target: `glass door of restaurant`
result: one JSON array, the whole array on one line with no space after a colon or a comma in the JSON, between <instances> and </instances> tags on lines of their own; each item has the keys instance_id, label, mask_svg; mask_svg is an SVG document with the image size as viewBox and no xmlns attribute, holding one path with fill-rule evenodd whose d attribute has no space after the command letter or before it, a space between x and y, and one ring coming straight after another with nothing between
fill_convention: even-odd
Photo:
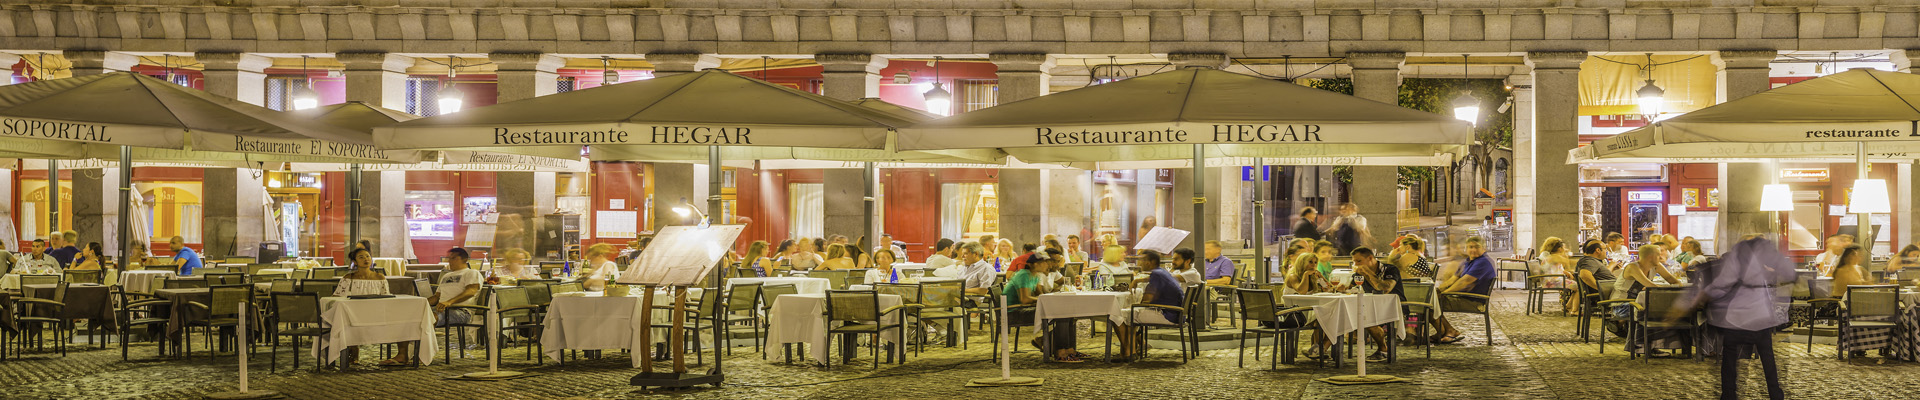
<instances>
[{"instance_id":1,"label":"glass door of restaurant","mask_svg":"<svg viewBox=\"0 0 1920 400\"><path fill-rule=\"evenodd\" d=\"M1664 223L1666 215L1666 188L1658 187L1640 187L1638 188L1626 188L1623 192L1624 199L1623 220L1623 232L1627 237L1630 248L1636 249L1640 246L1648 243L1652 235L1664 233Z\"/></svg>"}]
</instances>

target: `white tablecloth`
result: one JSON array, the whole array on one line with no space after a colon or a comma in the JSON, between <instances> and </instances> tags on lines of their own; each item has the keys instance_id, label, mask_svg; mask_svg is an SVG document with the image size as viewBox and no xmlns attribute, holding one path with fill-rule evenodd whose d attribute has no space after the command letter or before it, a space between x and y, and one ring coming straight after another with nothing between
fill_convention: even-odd
<instances>
[{"instance_id":1,"label":"white tablecloth","mask_svg":"<svg viewBox=\"0 0 1920 400\"><path fill-rule=\"evenodd\" d=\"M376 299L349 299L341 297L323 297L320 301L323 320L329 323L332 329L326 340L316 343L313 353L325 363L338 359L342 349L352 346L413 341L417 341L415 359L423 365L431 364L436 346L433 333L435 318L425 298L416 296L397 296L392 298Z\"/></svg>"},{"instance_id":2,"label":"white tablecloth","mask_svg":"<svg viewBox=\"0 0 1920 400\"><path fill-rule=\"evenodd\" d=\"M792 284L799 294L824 294L829 286L829 280L824 278L786 277L754 277L752 278L733 278L729 280L729 285L760 283L763 287L768 286Z\"/></svg>"},{"instance_id":3,"label":"white tablecloth","mask_svg":"<svg viewBox=\"0 0 1920 400\"><path fill-rule=\"evenodd\" d=\"M123 286L125 291L140 293L151 293L154 288L154 283L161 280L173 277L177 274L173 271L137 270L139 271L125 271L120 274L119 281Z\"/></svg>"},{"instance_id":4,"label":"white tablecloth","mask_svg":"<svg viewBox=\"0 0 1920 400\"><path fill-rule=\"evenodd\" d=\"M373 258L375 269L381 271L388 276L405 276L406 268L406 259L402 258Z\"/></svg>"},{"instance_id":5,"label":"white tablecloth","mask_svg":"<svg viewBox=\"0 0 1920 400\"><path fill-rule=\"evenodd\" d=\"M640 342L639 331L643 328L638 306L643 298L637 295L622 297L605 297L603 292L581 292L581 295L555 295L543 322L544 328L541 341L544 355L557 361L566 349L598 350L613 349L636 349L632 364L636 368L648 350L633 344ZM671 312L663 309L654 311L651 323L671 324ZM671 292L655 291L654 305L664 306L672 304ZM657 343L667 342L670 338L666 329L654 329L650 341ZM694 288L688 290L688 301L697 301L704 289ZM704 335L699 338L704 343L710 343L711 339ZM689 308L688 318L696 317L695 310ZM687 326L693 326L690 319Z\"/></svg>"},{"instance_id":6,"label":"white tablecloth","mask_svg":"<svg viewBox=\"0 0 1920 400\"><path fill-rule=\"evenodd\" d=\"M1038 297L1035 312L1035 325L1037 329L1047 319L1090 317L1105 315L1115 324L1128 324L1126 309L1132 304L1132 293L1123 292L1088 291L1086 292L1061 292L1044 294Z\"/></svg>"},{"instance_id":7,"label":"white tablecloth","mask_svg":"<svg viewBox=\"0 0 1920 400\"><path fill-rule=\"evenodd\" d=\"M1366 294L1357 295L1320 296L1316 295L1287 295L1283 297L1288 306L1310 306L1314 308L1314 314L1324 332L1330 337L1344 335L1365 327L1387 324L1392 326L1396 338L1404 338L1404 323L1395 323L1405 318L1401 311L1399 297L1392 294Z\"/></svg>"},{"instance_id":8,"label":"white tablecloth","mask_svg":"<svg viewBox=\"0 0 1920 400\"><path fill-rule=\"evenodd\" d=\"M826 333L826 299L824 294L803 294L779 296L769 312L769 322L767 343L770 347L788 343L806 343L814 360L827 360L830 336ZM902 300L898 295L880 294L879 306L882 310L902 304ZM881 336L889 343L903 343L901 336L904 329L894 329ZM785 352L769 349L765 353L776 361L785 361ZM884 323L890 324L899 323L898 314L886 314ZM904 357L904 346L894 346L895 350L903 352L895 356Z\"/></svg>"}]
</instances>

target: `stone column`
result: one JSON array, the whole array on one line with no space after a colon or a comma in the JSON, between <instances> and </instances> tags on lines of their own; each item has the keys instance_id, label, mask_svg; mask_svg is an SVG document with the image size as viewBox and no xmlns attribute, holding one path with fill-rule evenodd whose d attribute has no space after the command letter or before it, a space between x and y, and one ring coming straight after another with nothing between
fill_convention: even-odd
<instances>
[{"instance_id":1,"label":"stone column","mask_svg":"<svg viewBox=\"0 0 1920 400\"><path fill-rule=\"evenodd\" d=\"M653 176L654 190L652 210L652 229L656 230L669 225L684 225L698 222L694 217L680 218L672 208L691 202L697 206L704 201L696 196L695 184L706 184L697 180L695 174L695 165L688 163L673 163L659 162L653 164Z\"/></svg>"},{"instance_id":2,"label":"stone column","mask_svg":"<svg viewBox=\"0 0 1920 400\"><path fill-rule=\"evenodd\" d=\"M1041 171L1029 169L999 169L996 190L1000 213L1000 236L1017 244L1038 243L1043 234L1042 219L1045 210L1042 196L1047 195L1042 186L1043 179ZM1050 70L1053 66L1053 56L1040 53L993 53L988 58L997 66L997 103L1004 104L1049 94Z\"/></svg>"},{"instance_id":3,"label":"stone column","mask_svg":"<svg viewBox=\"0 0 1920 400\"><path fill-rule=\"evenodd\" d=\"M378 204L378 212L363 211L363 215L377 215L377 233L366 240L376 240L375 252L382 257L406 257L410 252L411 244L407 239L404 209L406 175L404 171L383 171L376 174L363 174L363 182L377 182L376 186L366 186L379 190L363 191L363 195L369 192L378 194L363 198L363 205ZM362 227L362 236L369 235L370 230Z\"/></svg>"},{"instance_id":4,"label":"stone column","mask_svg":"<svg viewBox=\"0 0 1920 400\"><path fill-rule=\"evenodd\" d=\"M557 93L556 81L558 68L564 65L564 60L560 57L539 53L513 53L497 52L488 54L489 60L496 65L497 87L497 103L504 103Z\"/></svg>"},{"instance_id":5,"label":"stone column","mask_svg":"<svg viewBox=\"0 0 1920 400\"><path fill-rule=\"evenodd\" d=\"M1193 224L1196 219L1195 207L1191 200L1195 195L1194 183L1203 178L1197 177L1195 172L1205 170L1193 168L1181 169L1172 169L1173 188L1168 197L1171 197L1168 212L1172 218L1161 217L1159 223L1164 226L1190 230L1190 234L1184 239L1178 247L1195 248L1200 244L1195 242L1199 235L1207 234ZM1139 234L1144 235L1145 231Z\"/></svg>"},{"instance_id":6,"label":"stone column","mask_svg":"<svg viewBox=\"0 0 1920 400\"><path fill-rule=\"evenodd\" d=\"M1094 192L1091 171L1075 169L1050 169L1043 172L1047 185L1047 199L1044 232L1058 234L1064 242L1066 235L1079 233L1083 230L1091 231L1097 225L1091 219L1095 202L1098 198ZM1081 236L1086 239L1086 235Z\"/></svg>"},{"instance_id":7,"label":"stone column","mask_svg":"<svg viewBox=\"0 0 1920 400\"><path fill-rule=\"evenodd\" d=\"M1514 156L1512 166L1514 174L1513 183L1510 188L1514 201L1514 237L1517 247L1530 247L1544 240L1533 232L1536 206L1534 162L1537 157L1534 139L1534 107L1533 76L1529 74L1518 74L1507 77L1507 84L1512 87L1514 124L1513 138ZM1453 192L1461 192L1464 188L1455 188ZM1574 240L1570 237L1562 237L1563 240Z\"/></svg>"},{"instance_id":8,"label":"stone column","mask_svg":"<svg viewBox=\"0 0 1920 400\"><path fill-rule=\"evenodd\" d=\"M1563 156L1578 145L1579 69L1588 54L1584 51L1528 52L1527 60L1533 71L1534 89L1534 113L1533 148L1535 153L1533 172L1534 209L1533 234L1540 237L1556 236L1575 242L1579 232L1579 214L1578 166L1565 163Z\"/></svg>"},{"instance_id":9,"label":"stone column","mask_svg":"<svg viewBox=\"0 0 1920 400\"><path fill-rule=\"evenodd\" d=\"M1353 166L1350 201L1356 204L1360 215L1366 219L1371 236L1368 244L1373 247L1380 247L1390 242L1400 228L1396 217L1398 209L1398 166ZM1400 81L1400 69L1406 54L1397 52L1373 52L1369 53L1349 53L1347 59L1353 69L1352 77L1355 96L1366 99L1397 106ZM1337 214L1338 207L1330 207L1334 209Z\"/></svg>"},{"instance_id":10,"label":"stone column","mask_svg":"<svg viewBox=\"0 0 1920 400\"><path fill-rule=\"evenodd\" d=\"M253 54L237 52L195 52L194 58L204 65L204 90L210 93L232 98L254 105L265 106L265 69L273 64L270 58Z\"/></svg>"},{"instance_id":11,"label":"stone column","mask_svg":"<svg viewBox=\"0 0 1920 400\"><path fill-rule=\"evenodd\" d=\"M202 256L220 258L234 253L237 248L239 218L238 209L241 204L257 205L258 199L243 203L239 202L239 186L242 180L241 169L229 168L210 168L203 171L202 193L204 222L201 241L204 246Z\"/></svg>"},{"instance_id":12,"label":"stone column","mask_svg":"<svg viewBox=\"0 0 1920 400\"><path fill-rule=\"evenodd\" d=\"M849 101L864 98L879 98L880 70L887 65L887 59L869 54L816 54L814 60L823 66L822 94L831 98Z\"/></svg>"},{"instance_id":13,"label":"stone column","mask_svg":"<svg viewBox=\"0 0 1920 400\"><path fill-rule=\"evenodd\" d=\"M719 58L711 54L693 53L649 53L645 55L645 59L654 66L653 74L656 78L701 71L705 69L718 67L720 63Z\"/></svg>"},{"instance_id":14,"label":"stone column","mask_svg":"<svg viewBox=\"0 0 1920 400\"><path fill-rule=\"evenodd\" d=\"M1724 178L1718 182L1723 205L1719 209L1719 230L1713 248L1704 250L1718 253L1728 248L1743 235L1755 233L1770 233L1780 231L1776 213L1759 211L1764 184L1773 182L1775 171L1774 162L1760 163L1720 163ZM1779 55L1773 50L1746 50L1734 51L1724 50L1714 54L1713 61L1721 69L1718 73L1719 101L1724 102L1763 92L1771 88L1769 63Z\"/></svg>"},{"instance_id":15,"label":"stone column","mask_svg":"<svg viewBox=\"0 0 1920 400\"><path fill-rule=\"evenodd\" d=\"M335 55L336 60L345 65L346 90L345 97L346 101L355 101L395 110L406 110L405 95L406 75L404 71L413 64L413 58L382 52L340 52Z\"/></svg>"},{"instance_id":16,"label":"stone column","mask_svg":"<svg viewBox=\"0 0 1920 400\"><path fill-rule=\"evenodd\" d=\"M72 65L70 70L72 77L77 77L102 74L110 72L129 71L138 63L138 58L129 54L96 50L66 50L61 53Z\"/></svg>"}]
</instances>

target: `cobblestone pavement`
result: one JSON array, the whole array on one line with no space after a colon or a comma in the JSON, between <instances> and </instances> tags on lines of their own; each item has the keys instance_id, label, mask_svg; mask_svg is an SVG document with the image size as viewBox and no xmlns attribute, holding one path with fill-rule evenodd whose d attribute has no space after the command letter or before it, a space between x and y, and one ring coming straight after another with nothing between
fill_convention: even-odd
<instances>
[{"instance_id":1,"label":"cobblestone pavement","mask_svg":"<svg viewBox=\"0 0 1920 400\"><path fill-rule=\"evenodd\" d=\"M989 396L1000 398L1519 399L1704 399L1718 396L1717 362L1676 358L1629 361L1616 340L1602 354L1597 343L1583 343L1574 336L1573 319L1557 315L1522 315L1519 291L1499 291L1495 305L1494 347L1487 345L1478 319L1461 318L1457 323L1471 338L1462 344L1436 346L1428 360L1420 347L1403 347L1398 364L1371 364L1368 372L1409 378L1411 383L1341 387L1311 380L1354 372L1351 365L1339 370L1322 368L1305 359L1274 371L1265 370L1266 361L1247 360L1248 368L1237 368L1235 350L1212 350L1183 365L1176 351L1156 349L1147 360L1119 365L1092 360L1078 364L1042 364L1031 350L1015 356L1014 374L1047 379L1041 387L965 388L968 379L999 376L985 333L977 332L968 349L932 347L903 365L886 364L873 371L864 353L851 364L828 369L763 361L751 348L737 349L724 361L728 379L723 388L704 387L674 391L643 391L625 384L634 373L625 354L612 350L602 359L535 365L519 347L505 352L503 368L538 374L510 381L480 382L450 380L445 377L485 369L481 351L470 351L468 358L422 368L378 368L366 365L347 372L312 370L311 357L303 355L304 370L287 371L293 353L282 346L279 373L267 373L265 354L256 354L252 385L299 399L791 399L941 399ZM30 352L22 359L0 361L0 399L191 399L235 388L237 373L232 356L154 361L152 343L136 343L133 362L121 362L118 349L72 351L68 356ZM1776 346L1791 399L1910 398L1912 388L1920 385L1920 363L1881 362L1878 357L1837 361L1832 346L1796 344ZM1744 370L1743 391L1763 394L1757 365ZM1082 351L1099 355L1101 339L1082 340Z\"/></svg>"}]
</instances>

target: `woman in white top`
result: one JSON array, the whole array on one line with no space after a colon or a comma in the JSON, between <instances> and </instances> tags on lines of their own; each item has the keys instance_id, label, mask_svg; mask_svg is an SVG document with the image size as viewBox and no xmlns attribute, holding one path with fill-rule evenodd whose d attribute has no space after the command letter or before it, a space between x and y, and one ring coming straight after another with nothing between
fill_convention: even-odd
<instances>
[{"instance_id":1,"label":"woman in white top","mask_svg":"<svg viewBox=\"0 0 1920 400\"><path fill-rule=\"evenodd\" d=\"M1125 262L1125 248L1117 245L1105 247L1101 261L1096 261L1088 262L1083 269L1083 274L1094 274L1107 275L1130 274L1134 271Z\"/></svg>"},{"instance_id":2,"label":"woman in white top","mask_svg":"<svg viewBox=\"0 0 1920 400\"><path fill-rule=\"evenodd\" d=\"M873 253L874 261L873 268L866 270L865 279L866 284L883 283L896 283L903 277L895 271L894 265L897 261L891 251L881 251Z\"/></svg>"},{"instance_id":3,"label":"woman in white top","mask_svg":"<svg viewBox=\"0 0 1920 400\"><path fill-rule=\"evenodd\" d=\"M508 249L505 254L505 261L504 265L495 266L491 271L494 276L500 278L500 284L507 285L513 285L515 281L525 279L540 279L539 268L527 265L531 255L523 249Z\"/></svg>"},{"instance_id":4,"label":"woman in white top","mask_svg":"<svg viewBox=\"0 0 1920 400\"><path fill-rule=\"evenodd\" d=\"M362 249L354 249L350 254L350 272L341 278L332 297L342 297L360 295L385 295L391 293L385 276L373 269L373 261L369 251Z\"/></svg>"},{"instance_id":5,"label":"woman in white top","mask_svg":"<svg viewBox=\"0 0 1920 400\"><path fill-rule=\"evenodd\" d=\"M609 259L613 252L612 246L603 243L589 246L585 254L587 258L587 264L590 268L583 281L583 289L591 291L600 291L605 290L606 284L617 276L620 272L616 263Z\"/></svg>"}]
</instances>

